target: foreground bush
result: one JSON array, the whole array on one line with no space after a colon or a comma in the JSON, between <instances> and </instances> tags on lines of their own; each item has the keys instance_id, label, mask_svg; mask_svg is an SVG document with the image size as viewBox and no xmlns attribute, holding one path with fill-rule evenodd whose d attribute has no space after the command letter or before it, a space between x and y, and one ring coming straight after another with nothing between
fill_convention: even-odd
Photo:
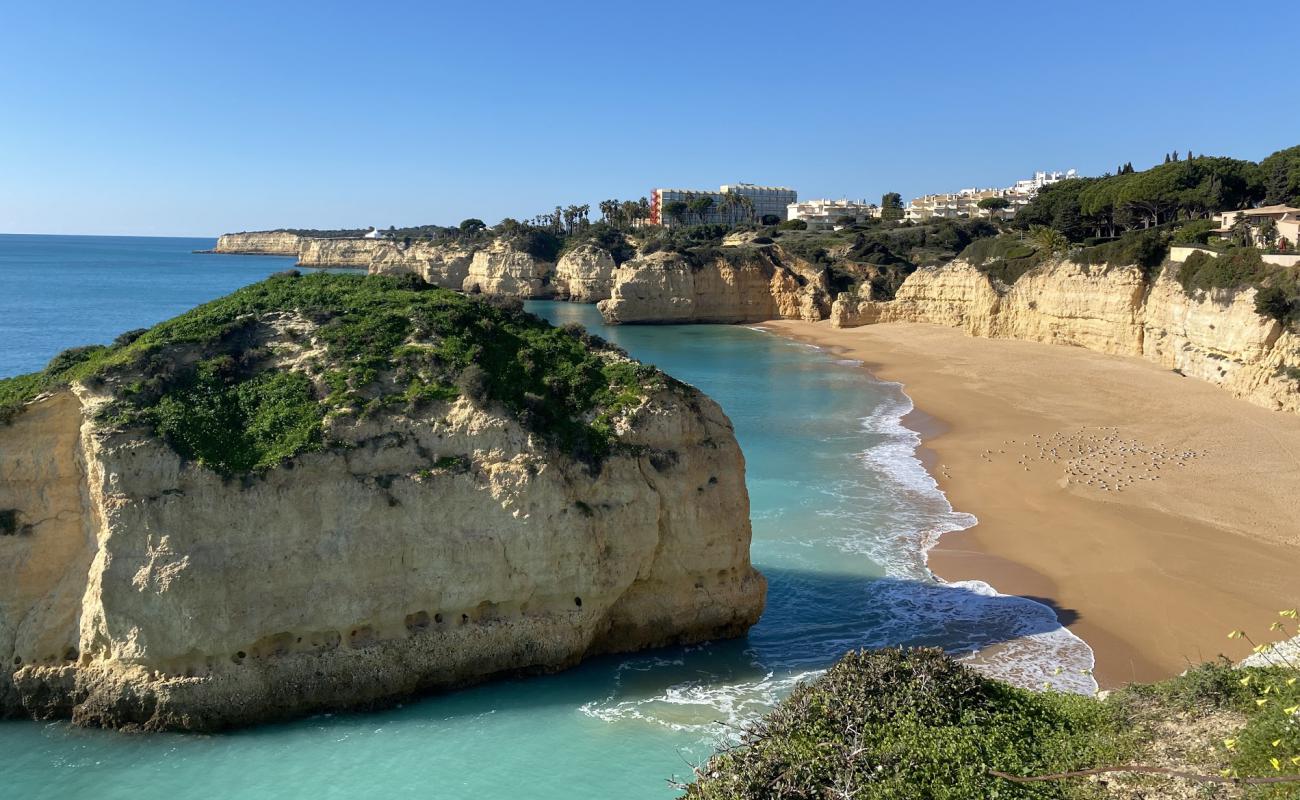
<instances>
[{"instance_id":1,"label":"foreground bush","mask_svg":"<svg viewBox=\"0 0 1300 800\"><path fill-rule=\"evenodd\" d=\"M990 798L1083 796L1068 784L1019 785L991 775L990 768L1021 775L1068 771L1126 758L1132 745L1114 708L1083 696L1025 691L985 677L932 649L892 649L849 653L821 678L801 686L766 718L748 729L740 746L717 755L702 771L703 778L687 790L688 797L712 800L754 800L774 798Z\"/></svg>"}]
</instances>

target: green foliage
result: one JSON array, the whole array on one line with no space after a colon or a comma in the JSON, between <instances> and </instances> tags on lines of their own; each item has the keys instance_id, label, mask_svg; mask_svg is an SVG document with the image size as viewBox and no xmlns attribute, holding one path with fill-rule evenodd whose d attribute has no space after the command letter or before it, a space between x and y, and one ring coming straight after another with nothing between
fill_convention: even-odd
<instances>
[{"instance_id":1,"label":"green foliage","mask_svg":"<svg viewBox=\"0 0 1300 800\"><path fill-rule=\"evenodd\" d=\"M806 221L799 219L784 220L777 226L779 230L806 230L808 226Z\"/></svg>"},{"instance_id":2,"label":"green foliage","mask_svg":"<svg viewBox=\"0 0 1300 800\"><path fill-rule=\"evenodd\" d=\"M1202 219L1189 222L1176 230L1172 240L1174 244L1191 245L1205 245L1217 225L1215 221L1210 219Z\"/></svg>"},{"instance_id":3,"label":"green foliage","mask_svg":"<svg viewBox=\"0 0 1300 800\"><path fill-rule=\"evenodd\" d=\"M419 404L452 400L462 391L475 400L500 403L532 431L596 466L614 445L613 420L664 377L652 368L625 360L595 337L579 336L554 328L515 305L473 298L401 278L316 274L303 277L276 276L159 324L126 344L80 349L59 355L45 371L0 381L0 414L11 416L36 395L76 381L111 381L116 390L111 419L121 424L148 424L182 454L226 474L265 469L285 458L321 447L325 415L377 411L391 403ZM326 353L309 375L273 370L249 341L259 315L289 310L314 321ZM184 354L196 349L203 355L192 367Z\"/></svg>"},{"instance_id":4,"label":"green foliage","mask_svg":"<svg viewBox=\"0 0 1300 800\"><path fill-rule=\"evenodd\" d=\"M1268 266L1262 260L1260 253L1255 248L1234 248L1219 256L1201 251L1193 252L1180 266L1177 277L1186 292L1190 293L1196 290L1223 289L1236 289L1258 284L1269 274Z\"/></svg>"},{"instance_id":5,"label":"green foliage","mask_svg":"<svg viewBox=\"0 0 1300 800\"><path fill-rule=\"evenodd\" d=\"M1295 319L1300 313L1300 298L1290 293L1280 286L1267 286L1257 292L1255 304L1257 313L1263 316L1272 318L1281 323L1286 323Z\"/></svg>"},{"instance_id":6,"label":"green foliage","mask_svg":"<svg viewBox=\"0 0 1300 800\"><path fill-rule=\"evenodd\" d=\"M1046 260L1050 252L1037 244L1029 242L1013 234L1004 234L1000 236L976 240L960 253L960 257L981 271L1009 286L1015 283L1020 277Z\"/></svg>"},{"instance_id":7,"label":"green foliage","mask_svg":"<svg viewBox=\"0 0 1300 800\"><path fill-rule=\"evenodd\" d=\"M565 240L562 253L584 244L589 244L608 251L616 265L620 265L637 255L636 248L629 242L625 233L614 225L604 222L598 222L591 225Z\"/></svg>"},{"instance_id":8,"label":"green foliage","mask_svg":"<svg viewBox=\"0 0 1300 800\"><path fill-rule=\"evenodd\" d=\"M1151 229L1130 232L1113 241L1075 250L1070 255L1070 260L1080 264L1090 265L1139 266L1149 279L1154 277L1155 271L1169 255L1169 235L1167 230Z\"/></svg>"},{"instance_id":9,"label":"green foliage","mask_svg":"<svg viewBox=\"0 0 1300 800\"><path fill-rule=\"evenodd\" d=\"M1265 187L1264 203L1267 205L1278 204L1300 205L1300 146L1295 146L1272 154L1259 163L1260 171Z\"/></svg>"},{"instance_id":10,"label":"green foliage","mask_svg":"<svg viewBox=\"0 0 1300 800\"><path fill-rule=\"evenodd\" d=\"M1166 163L1141 172L1127 172L1102 178L1069 180L1044 188L1035 199L1017 213L1015 223L1019 228L1046 224L1077 242L1089 235L1111 237L1123 232L1181 220L1199 218L1219 210L1246 207L1259 200L1265 193L1260 166L1251 162L1225 158L1200 156Z\"/></svg>"},{"instance_id":11,"label":"green foliage","mask_svg":"<svg viewBox=\"0 0 1300 800\"><path fill-rule=\"evenodd\" d=\"M142 412L141 419L153 422L154 429L179 453L225 475L266 469L293 455L321 449L321 417L308 377L297 372L264 372L242 380L227 369L228 356L199 363L193 371L174 385L153 407Z\"/></svg>"},{"instance_id":12,"label":"green foliage","mask_svg":"<svg viewBox=\"0 0 1300 800\"><path fill-rule=\"evenodd\" d=\"M932 649L849 652L820 679L800 686L767 717L747 729L740 747L717 754L685 796L702 800L850 797L860 800L919 798L947 799L1086 796L1091 787L1074 783L1014 784L988 774L991 768L1025 776L1120 762L1135 745L1113 708L1082 696L1022 690L988 679Z\"/></svg>"}]
</instances>

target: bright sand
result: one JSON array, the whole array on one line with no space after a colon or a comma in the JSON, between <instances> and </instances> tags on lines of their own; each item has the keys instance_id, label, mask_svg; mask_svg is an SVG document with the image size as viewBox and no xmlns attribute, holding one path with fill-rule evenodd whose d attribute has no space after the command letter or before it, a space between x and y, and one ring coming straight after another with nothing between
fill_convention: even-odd
<instances>
[{"instance_id":1,"label":"bright sand","mask_svg":"<svg viewBox=\"0 0 1300 800\"><path fill-rule=\"evenodd\" d=\"M1300 604L1300 417L1258 408L1207 383L1179 375L1138 358L1110 356L1076 348L1019 341L973 338L956 329L901 322L838 330L826 322L775 321L762 327L861 361L878 378L900 382L918 410L907 423L925 435L926 463L955 509L976 515L976 527L944 536L930 554L930 569L947 580L982 579L1004 593L1040 598L1056 608L1061 621L1094 648L1097 680L1103 687L1167 677L1223 653L1235 659L1250 654L1250 644L1225 638L1228 631L1241 627L1260 641L1278 638L1268 630L1279 610Z\"/></svg>"}]
</instances>

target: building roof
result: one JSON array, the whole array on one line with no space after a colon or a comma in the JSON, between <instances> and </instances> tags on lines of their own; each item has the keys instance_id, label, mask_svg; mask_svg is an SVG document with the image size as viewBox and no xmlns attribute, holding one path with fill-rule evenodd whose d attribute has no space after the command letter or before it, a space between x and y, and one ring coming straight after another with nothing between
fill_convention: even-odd
<instances>
[{"instance_id":1,"label":"building roof","mask_svg":"<svg viewBox=\"0 0 1300 800\"><path fill-rule=\"evenodd\" d=\"M1230 211L1222 212L1225 213L1242 213L1248 215L1261 215L1284 214L1291 213L1296 214L1300 214L1300 208L1291 207L1284 204L1277 204L1279 205L1266 206L1248 209L1242 209L1236 212Z\"/></svg>"}]
</instances>

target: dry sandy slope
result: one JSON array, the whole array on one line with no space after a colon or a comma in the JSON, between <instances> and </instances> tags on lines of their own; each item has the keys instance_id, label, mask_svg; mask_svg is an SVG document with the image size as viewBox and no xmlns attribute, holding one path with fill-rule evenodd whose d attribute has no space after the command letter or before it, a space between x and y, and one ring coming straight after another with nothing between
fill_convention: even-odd
<instances>
[{"instance_id":1,"label":"dry sandy slope","mask_svg":"<svg viewBox=\"0 0 1300 800\"><path fill-rule=\"evenodd\" d=\"M1188 664L1223 653L1242 658L1250 646L1224 638L1229 629L1245 628L1265 637L1277 610L1300 603L1300 417L1255 407L1208 384L1178 375L1142 360L1031 342L974 338L951 328L916 323L891 323L849 329L789 320L766 323L766 329L860 359L877 377L903 383L921 418L908 422L925 434L931 470L957 510L975 514L981 522L970 530L947 535L930 556L931 569L946 579L983 578L1002 592L1046 599L1097 654L1097 678L1103 687L1177 674Z\"/></svg>"}]
</instances>

